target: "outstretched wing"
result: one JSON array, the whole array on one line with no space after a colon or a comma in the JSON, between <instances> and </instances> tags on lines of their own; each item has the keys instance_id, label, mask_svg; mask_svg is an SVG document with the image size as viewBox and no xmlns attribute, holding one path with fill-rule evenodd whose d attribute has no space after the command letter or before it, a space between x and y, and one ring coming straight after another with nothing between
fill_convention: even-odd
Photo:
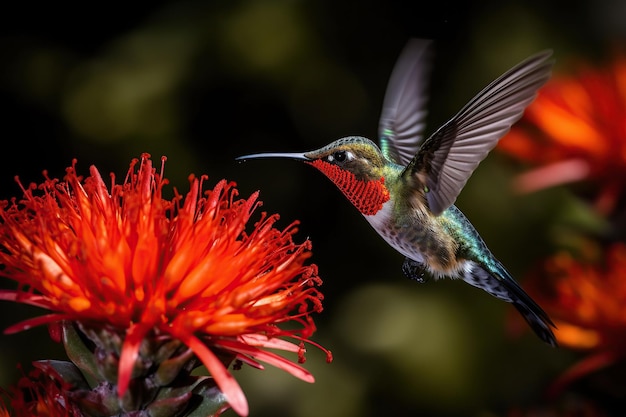
<instances>
[{"instance_id":1,"label":"outstretched wing","mask_svg":"<svg viewBox=\"0 0 626 417\"><path fill-rule=\"evenodd\" d=\"M521 117L525 109L534 99L539 88L549 79L553 61L549 59L552 51L544 51L525 60L508 71L487 86L453 117L426 140L415 157L403 172L403 176L413 176L426 191L426 197L431 211L437 216L453 204L461 190L477 166L517 120Z\"/></svg>"},{"instance_id":2,"label":"outstretched wing","mask_svg":"<svg viewBox=\"0 0 626 417\"><path fill-rule=\"evenodd\" d=\"M381 150L389 160L402 165L407 165L418 151L425 127L426 109L426 104L428 100L427 87L432 61L432 41L420 39L411 39L404 48L392 72L385 96L379 124L379 134Z\"/></svg>"}]
</instances>

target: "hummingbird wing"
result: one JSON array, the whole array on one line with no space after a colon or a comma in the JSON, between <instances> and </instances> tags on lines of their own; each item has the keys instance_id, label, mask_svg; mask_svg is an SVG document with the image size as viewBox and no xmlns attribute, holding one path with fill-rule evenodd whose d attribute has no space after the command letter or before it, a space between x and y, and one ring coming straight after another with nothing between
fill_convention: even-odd
<instances>
[{"instance_id":1,"label":"hummingbird wing","mask_svg":"<svg viewBox=\"0 0 626 417\"><path fill-rule=\"evenodd\" d=\"M428 100L427 87L432 61L432 41L421 39L411 39L403 49L393 70L386 91L379 126L379 134L381 150L388 159L398 164L406 166L418 151L425 127L425 121L427 113L426 106Z\"/></svg>"},{"instance_id":2,"label":"hummingbird wing","mask_svg":"<svg viewBox=\"0 0 626 417\"><path fill-rule=\"evenodd\" d=\"M440 214L454 203L461 190L477 166L517 120L521 117L525 109L534 99L539 88L549 79L553 61L548 59L553 52L547 50L530 57L512 68L491 83L478 94L451 119L430 136L422 145L415 156L402 174L404 178L411 177L416 180L421 192L425 191L430 210L436 215Z\"/></svg>"}]
</instances>

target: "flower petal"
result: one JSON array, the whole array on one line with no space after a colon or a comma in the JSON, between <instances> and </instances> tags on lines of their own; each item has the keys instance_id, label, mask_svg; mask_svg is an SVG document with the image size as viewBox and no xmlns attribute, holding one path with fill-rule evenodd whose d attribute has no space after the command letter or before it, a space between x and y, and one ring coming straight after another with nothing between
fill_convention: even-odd
<instances>
[{"instance_id":1,"label":"flower petal","mask_svg":"<svg viewBox=\"0 0 626 417\"><path fill-rule=\"evenodd\" d=\"M235 379L217 357L201 340L194 336L189 336L184 342L189 346L200 359L207 368L213 378L220 389L224 394L233 410L241 416L248 416L249 410L247 400L241 388Z\"/></svg>"},{"instance_id":2,"label":"flower petal","mask_svg":"<svg viewBox=\"0 0 626 417\"><path fill-rule=\"evenodd\" d=\"M118 396L121 397L126 393L131 379L133 370L139 354L139 349L144 338L149 330L145 325L133 324L127 330L120 356L118 374Z\"/></svg>"},{"instance_id":3,"label":"flower petal","mask_svg":"<svg viewBox=\"0 0 626 417\"><path fill-rule=\"evenodd\" d=\"M214 342L214 345L235 352L248 355L254 358L265 362L285 371L306 382L313 383L315 380L312 374L302 367L292 362L285 358L274 353L265 351L239 342L223 339Z\"/></svg>"},{"instance_id":4,"label":"flower petal","mask_svg":"<svg viewBox=\"0 0 626 417\"><path fill-rule=\"evenodd\" d=\"M12 325L4 330L4 334L13 334L22 331L30 329L34 327L51 323L55 322L59 322L68 319L70 316L63 314L58 314L50 314L29 319L20 322Z\"/></svg>"}]
</instances>

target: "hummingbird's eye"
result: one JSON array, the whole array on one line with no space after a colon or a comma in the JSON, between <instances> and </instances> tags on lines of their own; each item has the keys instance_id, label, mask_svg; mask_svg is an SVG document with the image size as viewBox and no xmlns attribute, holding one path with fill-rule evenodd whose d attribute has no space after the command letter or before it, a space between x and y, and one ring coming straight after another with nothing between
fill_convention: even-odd
<instances>
[{"instance_id":1,"label":"hummingbird's eye","mask_svg":"<svg viewBox=\"0 0 626 417\"><path fill-rule=\"evenodd\" d=\"M333 154L333 156L334 160L338 162L344 162L346 159L346 151L338 151Z\"/></svg>"}]
</instances>

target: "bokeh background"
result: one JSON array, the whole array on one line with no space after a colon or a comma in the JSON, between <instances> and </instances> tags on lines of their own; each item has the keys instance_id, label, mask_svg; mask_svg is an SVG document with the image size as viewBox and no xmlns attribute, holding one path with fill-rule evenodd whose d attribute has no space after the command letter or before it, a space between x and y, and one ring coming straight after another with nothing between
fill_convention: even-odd
<instances>
[{"instance_id":1,"label":"bokeh background","mask_svg":"<svg viewBox=\"0 0 626 417\"><path fill-rule=\"evenodd\" d=\"M575 352L545 346L531 333L511 325L514 309L461 282L444 281L421 284L407 280L399 269L404 259L385 244L327 179L310 167L291 161L251 161L240 165L233 159L239 155L264 151L302 151L317 148L337 138L355 134L375 138L380 109L388 77L401 48L410 36L436 39L436 58L432 80L429 131L434 130L491 80L528 55L546 48L554 49L558 69L564 69L572 57L601 58L621 43L626 32L626 8L620 0L528 1L417 1L250 0L246 1L155 1L148 5L116 1L97 4L4 4L0 16L0 134L3 149L0 167L0 199L21 195L13 176L25 183L42 180L42 170L58 178L76 157L79 172L86 174L90 164L123 178L131 160L146 151L156 158L167 155L166 174L173 186L186 191L188 174L209 174L211 185L223 177L237 182L242 197L260 188L264 211L280 213L283 226L300 219L299 239L312 239L314 259L324 280L325 309L317 318L318 330L314 339L333 351L334 361L328 365L322 352L310 348L306 365L316 377L316 384L308 385L280 371L244 369L235 373L250 401L252 416L501 416L542 403L545 386L579 358ZM564 223L588 220L588 212L560 187L529 195L514 194L510 183L521 167L496 151L476 170L457 203L478 229L494 253L520 281L539 259L553 252ZM61 347L50 342L44 327L13 335L0 335L0 387L14 383L21 373L15 365L43 358L65 358ZM0 306L0 328L32 315L29 308L2 302Z\"/></svg>"}]
</instances>

